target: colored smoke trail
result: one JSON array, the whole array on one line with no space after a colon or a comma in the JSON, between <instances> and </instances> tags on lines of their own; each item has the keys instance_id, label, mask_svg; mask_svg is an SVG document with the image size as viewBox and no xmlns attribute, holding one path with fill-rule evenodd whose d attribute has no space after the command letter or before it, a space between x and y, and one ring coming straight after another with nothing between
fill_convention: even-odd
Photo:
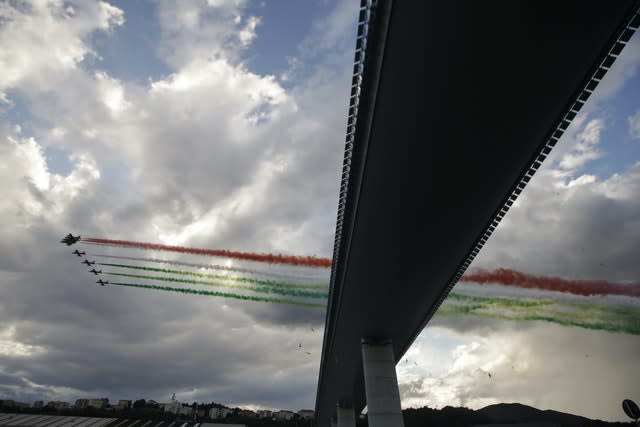
<instances>
[{"instance_id":1,"label":"colored smoke trail","mask_svg":"<svg viewBox=\"0 0 640 427\"><path fill-rule=\"evenodd\" d=\"M98 265L115 267L148 271L171 274L189 276L201 278L209 278L221 280L225 280L248 283L253 285L277 287L295 288L304 289L317 289L328 290L328 285L308 284L295 284L283 283L270 280L258 279L234 276L218 275L193 272L181 270L165 269L149 267L129 265L125 264L101 263L97 263Z\"/></svg>"},{"instance_id":2,"label":"colored smoke trail","mask_svg":"<svg viewBox=\"0 0 640 427\"><path fill-rule=\"evenodd\" d=\"M286 300L282 299L243 295L230 293L189 289L190 288L176 288L165 286L148 285L131 283L114 282L109 285L155 290L185 294L207 296L212 296L258 302L268 302L273 303L299 306L303 307L326 308L324 304L313 303L291 300Z\"/></svg>"},{"instance_id":3,"label":"colored smoke trail","mask_svg":"<svg viewBox=\"0 0 640 427\"><path fill-rule=\"evenodd\" d=\"M310 276L291 274L281 274L277 273L241 267L231 266L227 266L216 264L196 263L180 261L160 259L156 258L134 257L100 254L91 254L91 256L96 257L134 261L154 263L188 267L227 271L252 274L257 275L275 277L286 279L314 279L314 277Z\"/></svg>"},{"instance_id":4,"label":"colored smoke trail","mask_svg":"<svg viewBox=\"0 0 640 427\"><path fill-rule=\"evenodd\" d=\"M532 275L509 269L504 269L500 268L492 271L478 269L470 273L465 274L460 280L462 281L473 282L480 284L487 284L496 283L507 286L555 291L585 296L600 295L621 295L635 297L640 297L640 283L628 284L621 284L600 280L568 280L564 279Z\"/></svg>"},{"instance_id":5,"label":"colored smoke trail","mask_svg":"<svg viewBox=\"0 0 640 427\"><path fill-rule=\"evenodd\" d=\"M313 256L298 256L275 254L266 254L234 251L222 249L212 249L194 248L154 243L137 242L133 241L96 238L82 238L82 242L92 244L152 250L156 250L210 256L232 258L250 261L263 262L267 263L326 268L331 267L331 259L327 258L320 258Z\"/></svg>"},{"instance_id":6,"label":"colored smoke trail","mask_svg":"<svg viewBox=\"0 0 640 427\"><path fill-rule=\"evenodd\" d=\"M181 279L169 277L131 274L126 273L106 272L102 274L106 274L116 276L161 281L190 284L204 286L222 287L229 288L241 289L260 293L275 294L297 297L325 299L329 296L327 293L314 292L303 290L287 289L265 286L233 285L218 282Z\"/></svg>"},{"instance_id":7,"label":"colored smoke trail","mask_svg":"<svg viewBox=\"0 0 640 427\"><path fill-rule=\"evenodd\" d=\"M571 326L589 329L640 335L640 310L627 306L610 306L587 303L574 303L557 301L546 299L520 299L472 296L458 293L451 293L445 302L437 312L438 316L454 316L467 315L504 320L517 321L545 321L565 326Z\"/></svg>"}]
</instances>

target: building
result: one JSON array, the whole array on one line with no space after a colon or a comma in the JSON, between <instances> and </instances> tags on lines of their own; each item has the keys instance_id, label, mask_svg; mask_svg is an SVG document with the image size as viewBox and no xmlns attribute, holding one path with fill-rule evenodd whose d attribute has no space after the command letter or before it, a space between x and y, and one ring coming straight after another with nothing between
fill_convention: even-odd
<instances>
[{"instance_id":1,"label":"building","mask_svg":"<svg viewBox=\"0 0 640 427\"><path fill-rule=\"evenodd\" d=\"M107 398L102 398L100 399L89 399L87 405L88 408L103 409L107 407L109 403L109 399Z\"/></svg>"},{"instance_id":2,"label":"building","mask_svg":"<svg viewBox=\"0 0 640 427\"><path fill-rule=\"evenodd\" d=\"M172 400L164 405L164 412L167 412L172 413L177 415L180 411L181 405L181 403L176 400L172 398Z\"/></svg>"},{"instance_id":3,"label":"building","mask_svg":"<svg viewBox=\"0 0 640 427\"><path fill-rule=\"evenodd\" d=\"M190 416L193 414L193 410L192 407L185 404L183 404L179 407L179 411L178 415Z\"/></svg>"},{"instance_id":4,"label":"building","mask_svg":"<svg viewBox=\"0 0 640 427\"><path fill-rule=\"evenodd\" d=\"M49 401L46 406L57 410L69 409L71 406L68 402L60 401Z\"/></svg>"},{"instance_id":5,"label":"building","mask_svg":"<svg viewBox=\"0 0 640 427\"><path fill-rule=\"evenodd\" d=\"M258 418L264 419L267 418L272 418L273 412L274 411L268 410L258 410L257 413Z\"/></svg>"},{"instance_id":6,"label":"building","mask_svg":"<svg viewBox=\"0 0 640 427\"><path fill-rule=\"evenodd\" d=\"M303 409L297 412L297 413L299 417L306 420L315 418L314 417L314 410L308 409Z\"/></svg>"},{"instance_id":7,"label":"building","mask_svg":"<svg viewBox=\"0 0 640 427\"><path fill-rule=\"evenodd\" d=\"M234 411L233 410L229 408L223 407L216 407L211 409L209 412L209 418L214 419L225 418L230 414Z\"/></svg>"},{"instance_id":8,"label":"building","mask_svg":"<svg viewBox=\"0 0 640 427\"><path fill-rule=\"evenodd\" d=\"M150 400L152 399L146 401L145 407L150 408L160 408L160 403L159 403L154 400Z\"/></svg>"},{"instance_id":9,"label":"building","mask_svg":"<svg viewBox=\"0 0 640 427\"><path fill-rule=\"evenodd\" d=\"M85 409L88 407L89 399L77 399L74 406L75 409Z\"/></svg>"},{"instance_id":10,"label":"building","mask_svg":"<svg viewBox=\"0 0 640 427\"><path fill-rule=\"evenodd\" d=\"M8 409L8 408L15 409L25 409L30 407L31 406L27 403L20 402L12 400L2 400L0 407Z\"/></svg>"},{"instance_id":11,"label":"building","mask_svg":"<svg viewBox=\"0 0 640 427\"><path fill-rule=\"evenodd\" d=\"M131 400L119 400L115 408L116 411L125 411L130 409L131 407Z\"/></svg>"},{"instance_id":12,"label":"building","mask_svg":"<svg viewBox=\"0 0 640 427\"><path fill-rule=\"evenodd\" d=\"M258 417L257 416L256 412L249 410L241 409L243 410L238 411L238 416L243 417L254 418Z\"/></svg>"},{"instance_id":13,"label":"building","mask_svg":"<svg viewBox=\"0 0 640 427\"><path fill-rule=\"evenodd\" d=\"M273 419L278 420L292 420L295 414L291 411L285 410L281 410L279 411L273 412Z\"/></svg>"},{"instance_id":14,"label":"building","mask_svg":"<svg viewBox=\"0 0 640 427\"><path fill-rule=\"evenodd\" d=\"M36 409L42 409L44 406L44 402L42 400L38 400L33 403L33 408Z\"/></svg>"}]
</instances>

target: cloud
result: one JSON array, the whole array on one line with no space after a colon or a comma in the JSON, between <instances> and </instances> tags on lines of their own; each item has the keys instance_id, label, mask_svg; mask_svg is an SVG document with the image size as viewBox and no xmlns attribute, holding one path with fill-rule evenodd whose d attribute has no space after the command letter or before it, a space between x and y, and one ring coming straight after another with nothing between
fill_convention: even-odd
<instances>
[{"instance_id":1,"label":"cloud","mask_svg":"<svg viewBox=\"0 0 640 427\"><path fill-rule=\"evenodd\" d=\"M629 117L628 118L629 129L629 133L633 139L640 139L640 110L633 115Z\"/></svg>"},{"instance_id":2,"label":"cloud","mask_svg":"<svg viewBox=\"0 0 640 427\"><path fill-rule=\"evenodd\" d=\"M35 230L46 225L51 226L65 210L68 206L76 201L82 192L88 190L101 175L93 158L81 154L72 156L72 170L66 177L48 171L46 158L42 146L32 137L25 137L17 133L8 131L5 127L3 132L0 128L0 154L5 166L0 169L4 197L0 201L0 217L8 226L3 229L2 236L6 242L16 242L11 245L5 244L0 246L1 259L0 268L13 271L25 265L21 260L25 255L31 243L29 235Z\"/></svg>"},{"instance_id":3,"label":"cloud","mask_svg":"<svg viewBox=\"0 0 640 427\"><path fill-rule=\"evenodd\" d=\"M256 29L260 22L260 18L256 16L244 16L247 2L243 0L217 1L186 0L178 4L174 2L162 0L157 4L161 38L158 49L161 57L166 63L175 69L179 69L194 60L201 61L223 57L235 62L240 60L243 50L256 38Z\"/></svg>"},{"instance_id":4,"label":"cloud","mask_svg":"<svg viewBox=\"0 0 640 427\"><path fill-rule=\"evenodd\" d=\"M460 343L445 352L446 358L437 371L428 367L430 358L437 352L429 342L420 342L414 345L412 357L419 364L402 372L401 387L404 406L421 406L426 401L431 407L465 406L475 409L491 404L505 402L518 402L542 409L552 409L574 413L597 419L624 421L624 415L620 409L620 402L627 396L632 396L638 391L636 378L631 374L635 356L640 349L640 341L625 335L566 328L541 322L509 323L484 319L460 319L473 329L460 329L448 319L435 317L428 334L443 334L458 339Z\"/></svg>"},{"instance_id":5,"label":"cloud","mask_svg":"<svg viewBox=\"0 0 640 427\"><path fill-rule=\"evenodd\" d=\"M318 57L318 72L286 89L273 77L254 73L242 62L242 50L258 36L259 18L247 15L244 2L190 2L159 2L157 16L162 35L157 48L173 72L143 84L115 78L87 58L100 56L90 39L95 31L117 31L127 15L105 4L73 3L67 11L57 2L13 12L15 24L4 40L20 42L20 51L54 55L47 61L28 63L3 89L27 114L23 121L8 117L0 128L1 177L6 196L0 203L0 220L11 225L0 230L0 325L6 326L0 333L0 395L24 401L39 398L74 400L79 397L152 398L163 402L175 391L180 399L296 409L312 406L320 358L324 312L320 310L96 286L67 248L56 243L67 232L218 248L331 256L353 44L333 51L330 63ZM68 159L70 170L59 171L50 155L53 151ZM38 20L49 36L31 37L32 27L21 24ZM70 60L56 62L57 42Z\"/></svg>"},{"instance_id":6,"label":"cloud","mask_svg":"<svg viewBox=\"0 0 640 427\"><path fill-rule=\"evenodd\" d=\"M593 119L586 124L581 132L577 136L579 141L573 144L571 151L563 155L559 163L560 168L569 171L573 171L584 165L589 161L594 160L600 157L601 153L597 151L596 147L600 142L600 135L604 127L604 121L601 119Z\"/></svg>"},{"instance_id":7,"label":"cloud","mask_svg":"<svg viewBox=\"0 0 640 427\"><path fill-rule=\"evenodd\" d=\"M640 277L640 271L634 257L640 238L640 233L635 225L640 221L640 206L636 196L640 186L640 161L626 170L604 179L591 175L567 176L552 168L544 168L539 171L476 259L474 266L486 268L497 266L533 273L575 279L587 278L620 281L634 280Z\"/></svg>"},{"instance_id":8,"label":"cloud","mask_svg":"<svg viewBox=\"0 0 640 427\"><path fill-rule=\"evenodd\" d=\"M88 55L97 55L88 42L89 35L97 31L108 31L124 23L123 11L105 2L84 1L75 3L73 7L62 1L44 1L31 3L19 3L15 6L10 3L0 4L0 18L3 22L0 32L0 44L4 47L0 52L0 73L3 77L0 83L0 95L8 100L7 90L18 87L22 90L35 91L47 90L55 87L66 72L77 68Z\"/></svg>"},{"instance_id":9,"label":"cloud","mask_svg":"<svg viewBox=\"0 0 640 427\"><path fill-rule=\"evenodd\" d=\"M357 21L357 9L348 2L338 2L335 7L325 16L321 16L313 20L309 34L299 43L297 55L287 58L288 69L279 76L281 81L313 82L314 80L325 79L330 80L335 70L340 68L346 62L352 64L353 52L355 44L355 25ZM313 69L309 68L313 63Z\"/></svg>"}]
</instances>

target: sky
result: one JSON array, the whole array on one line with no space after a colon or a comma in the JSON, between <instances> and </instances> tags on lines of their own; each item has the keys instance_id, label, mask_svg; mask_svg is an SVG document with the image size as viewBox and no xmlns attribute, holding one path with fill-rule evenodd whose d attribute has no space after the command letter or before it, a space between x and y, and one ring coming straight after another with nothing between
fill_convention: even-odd
<instances>
[{"instance_id":1,"label":"sky","mask_svg":"<svg viewBox=\"0 0 640 427\"><path fill-rule=\"evenodd\" d=\"M68 233L199 247L331 257L357 19L356 2L208 0L116 2L41 1L0 3L0 180L5 188L0 203L0 368L0 398L59 400L106 396L113 400L147 398L165 402L174 392L180 401L217 402L251 408L313 409L320 360L324 314L323 310L139 290L96 286L59 238ZM597 279L637 283L640 277L640 65L640 39L636 35L478 256L472 267L505 268L571 279ZM625 397L640 400L640 336L558 325L548 322L437 315L397 366L403 407L461 405L476 408L499 402L516 402L608 420L625 420L620 404ZM119 250L118 255L141 256L134 250ZM497 286L482 292L505 292ZM454 290L465 291L465 282Z\"/></svg>"}]
</instances>

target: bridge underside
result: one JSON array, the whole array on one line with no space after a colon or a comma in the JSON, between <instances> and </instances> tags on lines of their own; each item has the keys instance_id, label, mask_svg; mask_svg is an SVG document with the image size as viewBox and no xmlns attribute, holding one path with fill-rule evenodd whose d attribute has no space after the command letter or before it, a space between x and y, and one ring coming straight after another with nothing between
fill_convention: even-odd
<instances>
[{"instance_id":1,"label":"bridge underside","mask_svg":"<svg viewBox=\"0 0 640 427\"><path fill-rule=\"evenodd\" d=\"M317 395L316 416L320 425L326 425L339 403L353 406L358 413L365 405L361 345L361 338L392 339L395 358L399 360L428 321L442 297L485 232L556 129L579 96L615 41L637 1L547 1L439 2L396 0L391 4L380 1L367 48L368 57L363 80L342 235L334 270Z\"/></svg>"}]
</instances>

